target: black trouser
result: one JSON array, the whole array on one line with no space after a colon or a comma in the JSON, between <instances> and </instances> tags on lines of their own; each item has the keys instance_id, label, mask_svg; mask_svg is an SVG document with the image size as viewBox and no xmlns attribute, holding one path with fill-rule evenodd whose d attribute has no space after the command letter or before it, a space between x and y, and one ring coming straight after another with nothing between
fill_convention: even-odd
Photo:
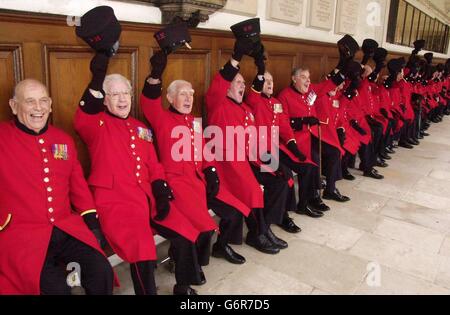
<instances>
[{"instance_id":1,"label":"black trouser","mask_svg":"<svg viewBox=\"0 0 450 315\"><path fill-rule=\"evenodd\" d=\"M314 199L316 195L316 190L320 189L320 175L318 167L314 165L305 163L299 163L292 160L287 154L281 150L279 151L281 163L288 167L298 175L298 181L299 205L305 205Z\"/></svg>"},{"instance_id":2,"label":"black trouser","mask_svg":"<svg viewBox=\"0 0 450 315\"><path fill-rule=\"evenodd\" d=\"M49 244L40 279L40 286L41 294L46 295L71 295L71 290L67 283L66 266L70 263L76 263L80 266L79 273L81 284L87 295L111 295L113 290L113 283L114 277L112 268L106 257L98 251L54 226Z\"/></svg>"},{"instance_id":3,"label":"black trouser","mask_svg":"<svg viewBox=\"0 0 450 315\"><path fill-rule=\"evenodd\" d=\"M257 180L264 188L264 219L268 228L272 224L281 224L286 208L286 203L289 191L288 180L289 174L292 174L289 169L284 170L285 166L280 163L279 165L279 169L283 173L287 173L284 176L267 172L262 172L258 166L252 165L253 171Z\"/></svg>"},{"instance_id":4,"label":"black trouser","mask_svg":"<svg viewBox=\"0 0 450 315\"><path fill-rule=\"evenodd\" d=\"M361 145L358 151L359 156L361 161L360 168L361 169L365 172L371 171L374 166L375 166L376 160L376 155L374 152L373 144L374 143L370 142L367 144L361 144Z\"/></svg>"},{"instance_id":5,"label":"black trouser","mask_svg":"<svg viewBox=\"0 0 450 315\"><path fill-rule=\"evenodd\" d=\"M152 220L151 225L157 232L161 236L170 241L169 256L175 262L175 277L177 285L181 285L186 286L200 282L201 278L200 276L201 264L209 261L210 247L209 249L210 240L208 241L213 233L209 232L200 233L200 234L195 244L176 232L165 227L153 221Z\"/></svg>"},{"instance_id":6,"label":"black trouser","mask_svg":"<svg viewBox=\"0 0 450 315\"><path fill-rule=\"evenodd\" d=\"M208 199L208 208L212 209L220 218L219 229L220 233L218 234L217 241L221 246L225 246L230 243L234 243L238 242L242 243L243 214L235 208L216 198Z\"/></svg>"},{"instance_id":7,"label":"black trouser","mask_svg":"<svg viewBox=\"0 0 450 315\"><path fill-rule=\"evenodd\" d=\"M154 270L156 265L156 261L140 261L142 262L130 263L130 271L133 282L134 290L136 295L156 295L157 293L154 275Z\"/></svg>"},{"instance_id":8,"label":"black trouser","mask_svg":"<svg viewBox=\"0 0 450 315\"><path fill-rule=\"evenodd\" d=\"M351 161L354 159L354 155L347 151L345 151L345 153L342 159L341 163L342 173L347 173L349 172L348 169L350 166Z\"/></svg>"},{"instance_id":9,"label":"black trouser","mask_svg":"<svg viewBox=\"0 0 450 315\"><path fill-rule=\"evenodd\" d=\"M322 172L326 178L326 192L333 193L337 187L335 185L336 181L342 179L341 158L339 149L323 141L321 143ZM320 165L319 156L319 139L315 137L312 137L312 160L318 165Z\"/></svg>"},{"instance_id":10,"label":"black trouser","mask_svg":"<svg viewBox=\"0 0 450 315\"><path fill-rule=\"evenodd\" d=\"M396 120L394 119L389 119L387 128L386 132L384 136L384 142L386 146L392 146L393 142L393 137L391 134L391 132L395 129L396 125Z\"/></svg>"},{"instance_id":11,"label":"black trouser","mask_svg":"<svg viewBox=\"0 0 450 315\"><path fill-rule=\"evenodd\" d=\"M373 145L374 153L377 156L383 153L385 148L385 145L383 139L383 125L380 123L373 122L369 124L371 131L372 141Z\"/></svg>"}]
</instances>

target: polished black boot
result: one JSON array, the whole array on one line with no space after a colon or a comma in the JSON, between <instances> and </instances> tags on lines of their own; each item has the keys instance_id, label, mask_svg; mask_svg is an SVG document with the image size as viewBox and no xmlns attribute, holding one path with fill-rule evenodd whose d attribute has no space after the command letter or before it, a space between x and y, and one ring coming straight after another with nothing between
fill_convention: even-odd
<instances>
[{"instance_id":1,"label":"polished black boot","mask_svg":"<svg viewBox=\"0 0 450 315\"><path fill-rule=\"evenodd\" d=\"M373 167L370 171L366 171L362 174L364 175L362 176L369 177L376 179L383 179L384 177L383 175L379 174L378 173Z\"/></svg>"},{"instance_id":2,"label":"polished black boot","mask_svg":"<svg viewBox=\"0 0 450 315\"><path fill-rule=\"evenodd\" d=\"M309 202L308 203L309 206L312 207L313 210L322 212L329 211L330 209L330 207L325 204L320 197L317 197L315 198Z\"/></svg>"},{"instance_id":3,"label":"polished black boot","mask_svg":"<svg viewBox=\"0 0 450 315\"><path fill-rule=\"evenodd\" d=\"M279 253L280 249L268 239L266 235L259 235L257 236L253 235L249 232L247 235L246 240L246 244L256 249L261 252L268 254L275 254Z\"/></svg>"},{"instance_id":4,"label":"polished black boot","mask_svg":"<svg viewBox=\"0 0 450 315\"><path fill-rule=\"evenodd\" d=\"M324 199L333 200L340 202L346 202L350 200L350 198L346 196L341 195L341 194L338 189L337 190L336 188L334 192L330 192L324 191L323 196Z\"/></svg>"},{"instance_id":5,"label":"polished black boot","mask_svg":"<svg viewBox=\"0 0 450 315\"><path fill-rule=\"evenodd\" d=\"M187 285L180 285L176 284L173 289L173 294L176 295L198 295L197 291L189 286Z\"/></svg>"},{"instance_id":6,"label":"polished black boot","mask_svg":"<svg viewBox=\"0 0 450 315\"><path fill-rule=\"evenodd\" d=\"M269 227L267 232L266 235L269 240L276 246L280 249L284 249L288 247L288 243L285 241L277 237Z\"/></svg>"},{"instance_id":7,"label":"polished black boot","mask_svg":"<svg viewBox=\"0 0 450 315\"><path fill-rule=\"evenodd\" d=\"M286 215L285 215L281 224L279 224L279 228L280 227L285 231L289 233L294 233L292 234L299 233L301 230L301 228L295 224L294 220L288 216Z\"/></svg>"},{"instance_id":8,"label":"polished black boot","mask_svg":"<svg viewBox=\"0 0 450 315\"><path fill-rule=\"evenodd\" d=\"M223 246L220 244L216 242L213 246L211 255L214 257L219 258L223 258L229 262L233 264L242 264L246 262L245 258L239 254L234 251L229 245L225 245Z\"/></svg>"},{"instance_id":9,"label":"polished black boot","mask_svg":"<svg viewBox=\"0 0 450 315\"><path fill-rule=\"evenodd\" d=\"M355 177L347 170L345 171L343 171L343 179L353 181L351 180L355 180Z\"/></svg>"},{"instance_id":10,"label":"polished black boot","mask_svg":"<svg viewBox=\"0 0 450 315\"><path fill-rule=\"evenodd\" d=\"M318 218L323 216L323 213L319 211L317 211L313 209L308 205L306 205L300 206L300 204L295 212L298 214L305 215L315 218Z\"/></svg>"}]
</instances>

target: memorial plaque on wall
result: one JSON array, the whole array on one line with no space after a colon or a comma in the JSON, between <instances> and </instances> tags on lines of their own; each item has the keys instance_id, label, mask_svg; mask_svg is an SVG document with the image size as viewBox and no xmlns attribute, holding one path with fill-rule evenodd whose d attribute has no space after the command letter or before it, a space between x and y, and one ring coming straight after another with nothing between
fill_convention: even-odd
<instances>
[{"instance_id":1,"label":"memorial plaque on wall","mask_svg":"<svg viewBox=\"0 0 450 315\"><path fill-rule=\"evenodd\" d=\"M222 11L237 14L251 16L256 16L257 12L258 2L258 0L227 0L227 2L225 6Z\"/></svg>"},{"instance_id":2,"label":"memorial plaque on wall","mask_svg":"<svg viewBox=\"0 0 450 315\"><path fill-rule=\"evenodd\" d=\"M333 25L333 21L335 8L335 0L309 0L309 13L308 26L311 27L318 28L326 30L331 30Z\"/></svg>"},{"instance_id":3,"label":"memorial plaque on wall","mask_svg":"<svg viewBox=\"0 0 450 315\"><path fill-rule=\"evenodd\" d=\"M302 23L303 4L303 0L267 0L267 19L272 20L289 23L298 24Z\"/></svg>"},{"instance_id":4,"label":"memorial plaque on wall","mask_svg":"<svg viewBox=\"0 0 450 315\"><path fill-rule=\"evenodd\" d=\"M336 23L336 33L353 35L355 34L358 22L359 0L338 0L337 4Z\"/></svg>"}]
</instances>

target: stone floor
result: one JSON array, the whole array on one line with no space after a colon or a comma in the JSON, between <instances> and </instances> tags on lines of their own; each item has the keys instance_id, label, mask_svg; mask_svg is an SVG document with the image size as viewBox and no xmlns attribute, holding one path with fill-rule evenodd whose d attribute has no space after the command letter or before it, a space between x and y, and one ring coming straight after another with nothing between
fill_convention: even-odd
<instances>
[{"instance_id":1,"label":"stone floor","mask_svg":"<svg viewBox=\"0 0 450 315\"><path fill-rule=\"evenodd\" d=\"M362 177L359 171L351 170L357 177L355 181L341 181L337 184L341 192L351 197L351 201L343 204L328 202L332 209L319 219L292 214L297 224L304 230L296 235L288 234L276 227L272 228L277 235L289 242L289 247L275 256L265 255L245 245L234 246L235 250L245 256L247 260L245 264L237 266L220 259L212 258L209 266L204 268L208 283L196 288L200 294L406 294L450 294L450 118L446 117L442 123L432 125L429 130L430 135L412 150L398 148L387 168L378 170L386 177L381 181ZM160 294L171 294L174 278L161 264L155 274ZM116 267L123 286L116 290L115 294L134 294L127 263ZM163 244L159 250L162 256L168 251Z\"/></svg>"}]
</instances>

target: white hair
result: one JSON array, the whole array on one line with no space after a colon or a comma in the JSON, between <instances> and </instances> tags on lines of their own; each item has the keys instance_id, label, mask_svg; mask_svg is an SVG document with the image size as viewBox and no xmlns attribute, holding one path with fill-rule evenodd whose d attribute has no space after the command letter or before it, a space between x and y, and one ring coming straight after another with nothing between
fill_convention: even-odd
<instances>
[{"instance_id":1,"label":"white hair","mask_svg":"<svg viewBox=\"0 0 450 315\"><path fill-rule=\"evenodd\" d=\"M131 82L125 77L123 75L119 74L110 74L106 76L103 83L103 90L107 93L109 92L108 88L112 82L122 82L126 84L130 92L132 89Z\"/></svg>"},{"instance_id":2,"label":"white hair","mask_svg":"<svg viewBox=\"0 0 450 315\"><path fill-rule=\"evenodd\" d=\"M183 80L175 80L171 82L167 89L167 94L172 97L175 97L178 90L181 85L188 85L192 87L192 85L190 82Z\"/></svg>"},{"instance_id":3,"label":"white hair","mask_svg":"<svg viewBox=\"0 0 450 315\"><path fill-rule=\"evenodd\" d=\"M309 69L307 68L296 67L298 68L294 68L292 71L291 75L295 77L296 76L298 76L301 72L305 71L309 71Z\"/></svg>"}]
</instances>

